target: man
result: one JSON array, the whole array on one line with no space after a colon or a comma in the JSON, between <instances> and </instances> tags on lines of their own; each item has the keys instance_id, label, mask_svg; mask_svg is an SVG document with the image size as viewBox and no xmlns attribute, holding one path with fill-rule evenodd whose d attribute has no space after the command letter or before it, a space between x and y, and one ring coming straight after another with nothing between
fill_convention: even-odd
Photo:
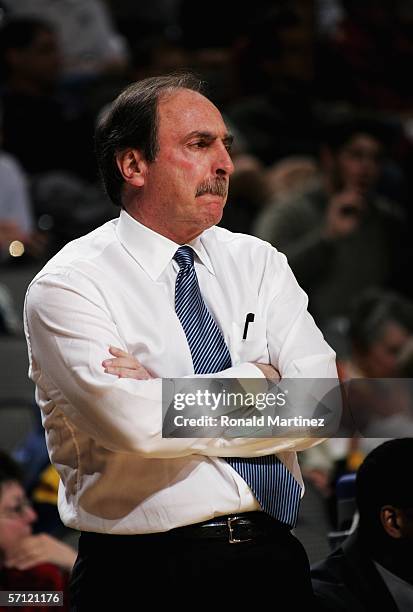
<instances>
[{"instance_id":1,"label":"man","mask_svg":"<svg viewBox=\"0 0 413 612\"><path fill-rule=\"evenodd\" d=\"M413 535L413 494L410 485L410 469L413 452L413 438L389 440L369 453L359 469L356 478L356 500L360 518L357 530L334 552L323 562L312 569L313 585L322 610L334 612L365 612L381 610L388 612L407 612L413 609L413 574L412 569Z\"/></svg>"},{"instance_id":2,"label":"man","mask_svg":"<svg viewBox=\"0 0 413 612\"><path fill-rule=\"evenodd\" d=\"M274 203L263 212L254 229L255 235L270 242L287 255L290 264L300 284L309 293L310 311L322 327L333 317L348 315L352 299L365 289L382 285L405 291L407 283L403 266L406 262L402 252L409 243L402 240L402 217L397 206L377 194L376 190L382 170L382 159L385 143L389 137L382 124L367 118L348 118L328 123L321 138L320 165L322 173L321 184L296 198Z\"/></svg>"},{"instance_id":3,"label":"man","mask_svg":"<svg viewBox=\"0 0 413 612\"><path fill-rule=\"evenodd\" d=\"M58 506L64 523L81 530L79 557L73 576L74 609L83 611L123 596L127 603L146 594L170 604L178 587L181 595L201 597L203 603L256 601L258 589L276 583L280 596L287 593L294 604L307 603L311 597L303 549L290 533L298 510L301 480L294 451L312 444L315 440L194 438L162 439L161 377L190 377L201 374L211 377L247 378L274 377L276 368L283 377L336 377L335 357L306 310L307 298L296 282L283 256L258 239L214 227L221 219L233 167L229 153L231 138L217 108L199 92L199 82L189 76L149 78L128 87L102 116L96 132L96 149L106 189L113 202L122 207L120 218L71 243L46 265L28 289L25 318L32 376L36 383L51 457L62 477ZM265 486L268 470L276 474L260 506L257 500L259 486L239 475L259 462L271 464L256 472ZM243 340L246 317L255 315ZM259 510L268 503L273 517Z\"/></svg>"}]
</instances>

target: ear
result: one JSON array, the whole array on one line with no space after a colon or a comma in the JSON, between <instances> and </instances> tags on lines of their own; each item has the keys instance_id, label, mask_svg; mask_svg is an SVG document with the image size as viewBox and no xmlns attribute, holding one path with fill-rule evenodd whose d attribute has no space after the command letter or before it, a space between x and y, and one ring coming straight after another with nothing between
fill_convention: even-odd
<instances>
[{"instance_id":1,"label":"ear","mask_svg":"<svg viewBox=\"0 0 413 612\"><path fill-rule=\"evenodd\" d=\"M393 538L398 539L402 537L402 532L400 518L400 514L398 509L392 506L383 506L380 511L380 517L382 525L387 534Z\"/></svg>"},{"instance_id":2,"label":"ear","mask_svg":"<svg viewBox=\"0 0 413 612\"><path fill-rule=\"evenodd\" d=\"M145 181L147 167L147 163L140 152L136 149L126 149L126 150L116 153L115 157L118 168L125 182L136 187L141 187L144 185Z\"/></svg>"}]
</instances>

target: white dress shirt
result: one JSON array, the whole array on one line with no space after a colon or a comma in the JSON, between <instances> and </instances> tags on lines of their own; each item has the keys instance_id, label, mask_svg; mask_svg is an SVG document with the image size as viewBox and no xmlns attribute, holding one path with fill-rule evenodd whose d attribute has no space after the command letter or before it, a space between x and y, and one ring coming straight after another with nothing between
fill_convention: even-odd
<instances>
[{"instance_id":1,"label":"white dress shirt","mask_svg":"<svg viewBox=\"0 0 413 612\"><path fill-rule=\"evenodd\" d=\"M161 378L195 375L187 339L174 309L174 288L179 265L172 259L179 245L140 224L122 210L119 218L68 244L50 260L29 286L25 307L25 325L30 361L29 373L37 387L36 396L41 409L50 456L61 477L58 507L64 524L80 530L124 534L162 531L226 514L260 509L249 487L222 457L231 456L249 457L276 453L301 483L301 478L295 451L317 444L318 439L162 438ZM335 356L307 311L307 297L299 287L284 256L266 242L214 226L190 243L195 252L195 267L204 300L221 329L231 354L233 367L210 377L263 378L262 372L251 362L273 363L283 377L336 378ZM156 379L141 381L105 374L101 361L111 357L107 350L111 344L133 354ZM251 311L256 318L249 328L247 340L242 340L245 317Z\"/></svg>"}]
</instances>

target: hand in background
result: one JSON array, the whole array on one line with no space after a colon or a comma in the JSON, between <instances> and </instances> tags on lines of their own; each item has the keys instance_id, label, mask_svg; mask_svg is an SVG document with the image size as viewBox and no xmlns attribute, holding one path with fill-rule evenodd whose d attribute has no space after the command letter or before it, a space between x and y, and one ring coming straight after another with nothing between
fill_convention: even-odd
<instances>
[{"instance_id":1,"label":"hand in background","mask_svg":"<svg viewBox=\"0 0 413 612\"><path fill-rule=\"evenodd\" d=\"M19 544L7 557L5 563L6 567L12 567L22 571L44 563L51 563L67 571L71 571L77 556L76 552L72 547L45 533L27 536Z\"/></svg>"},{"instance_id":2,"label":"hand in background","mask_svg":"<svg viewBox=\"0 0 413 612\"><path fill-rule=\"evenodd\" d=\"M323 232L324 237L328 240L335 240L346 237L358 229L365 204L364 200L359 193L353 190L345 190L333 196L330 200L326 214Z\"/></svg>"}]
</instances>

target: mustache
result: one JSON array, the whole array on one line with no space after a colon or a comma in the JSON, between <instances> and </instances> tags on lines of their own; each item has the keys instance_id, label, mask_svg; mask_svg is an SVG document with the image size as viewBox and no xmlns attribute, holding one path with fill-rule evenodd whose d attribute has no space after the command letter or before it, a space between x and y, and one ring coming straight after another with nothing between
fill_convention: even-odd
<instances>
[{"instance_id":1,"label":"mustache","mask_svg":"<svg viewBox=\"0 0 413 612\"><path fill-rule=\"evenodd\" d=\"M196 198L205 194L218 195L216 196L226 197L228 193L228 183L226 179L222 178L217 178L213 179L209 179L201 183L198 187L196 193Z\"/></svg>"}]
</instances>

